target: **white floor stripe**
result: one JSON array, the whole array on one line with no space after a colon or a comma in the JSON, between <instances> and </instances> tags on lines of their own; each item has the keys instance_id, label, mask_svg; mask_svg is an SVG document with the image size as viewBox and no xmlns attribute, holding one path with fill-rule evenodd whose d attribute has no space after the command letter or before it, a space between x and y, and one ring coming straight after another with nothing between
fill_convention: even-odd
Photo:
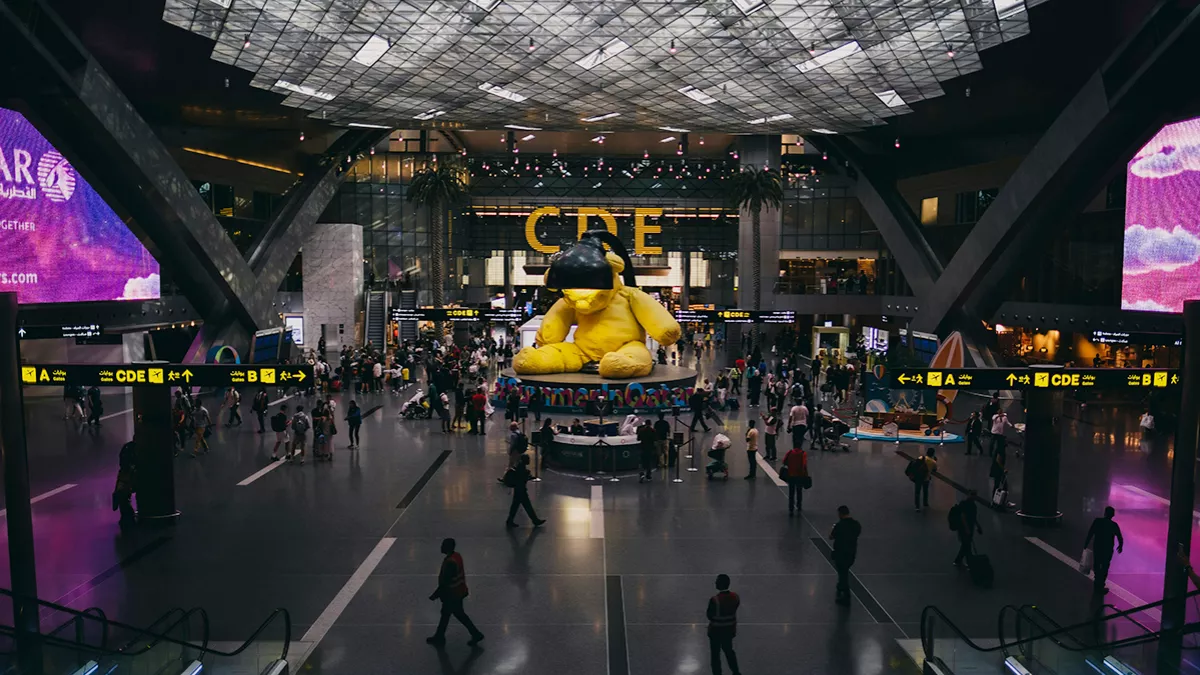
<instances>
[{"instance_id":1,"label":"white floor stripe","mask_svg":"<svg viewBox=\"0 0 1200 675\"><path fill-rule=\"evenodd\" d=\"M594 538L605 539L604 529L603 490L602 486L591 486L590 509L591 513L590 534L590 538Z\"/></svg>"},{"instance_id":2,"label":"white floor stripe","mask_svg":"<svg viewBox=\"0 0 1200 675\"><path fill-rule=\"evenodd\" d=\"M1075 570L1079 573L1079 561L1064 553L1037 537L1025 537L1026 540L1040 548L1044 551ZM1118 597L1132 607L1138 607L1150 603L1110 580L1106 584L1112 594ZM1161 611L1155 607L1142 612L1157 622L1161 622ZM1090 573L1085 576L1089 579L1094 579L1094 575Z\"/></svg>"},{"instance_id":3,"label":"white floor stripe","mask_svg":"<svg viewBox=\"0 0 1200 675\"><path fill-rule=\"evenodd\" d=\"M1120 484L1119 487L1162 504L1169 507L1170 505L1170 500L1145 490L1136 486L1124 484ZM1193 516L1200 520L1200 511L1193 510Z\"/></svg>"},{"instance_id":4,"label":"white floor stripe","mask_svg":"<svg viewBox=\"0 0 1200 675\"><path fill-rule=\"evenodd\" d=\"M295 672L301 672L308 657L342 614L395 542L395 538L385 537L376 546L300 640L308 645L296 662Z\"/></svg>"},{"instance_id":5,"label":"white floor stripe","mask_svg":"<svg viewBox=\"0 0 1200 675\"><path fill-rule=\"evenodd\" d=\"M30 504L35 504L77 486L74 484L65 484L54 489L31 498L30 500ZM6 509L0 509L0 517L6 516Z\"/></svg>"},{"instance_id":6,"label":"white floor stripe","mask_svg":"<svg viewBox=\"0 0 1200 675\"><path fill-rule=\"evenodd\" d=\"M287 396L277 399L273 401L269 401L268 405L273 406L288 400L297 396L299 394L292 394Z\"/></svg>"},{"instance_id":7,"label":"white floor stripe","mask_svg":"<svg viewBox=\"0 0 1200 675\"><path fill-rule=\"evenodd\" d=\"M776 486L781 487L787 487L787 482L780 478L777 472L767 461L762 455L756 453L756 461L761 470L769 477Z\"/></svg>"},{"instance_id":8,"label":"white floor stripe","mask_svg":"<svg viewBox=\"0 0 1200 675\"><path fill-rule=\"evenodd\" d=\"M130 413L134 409L128 408L123 410L101 416L99 419L102 421L106 420Z\"/></svg>"},{"instance_id":9,"label":"white floor stripe","mask_svg":"<svg viewBox=\"0 0 1200 675\"><path fill-rule=\"evenodd\" d=\"M247 486L251 484L277 468L286 463L282 458L280 460L272 462L237 484L239 486Z\"/></svg>"}]
</instances>

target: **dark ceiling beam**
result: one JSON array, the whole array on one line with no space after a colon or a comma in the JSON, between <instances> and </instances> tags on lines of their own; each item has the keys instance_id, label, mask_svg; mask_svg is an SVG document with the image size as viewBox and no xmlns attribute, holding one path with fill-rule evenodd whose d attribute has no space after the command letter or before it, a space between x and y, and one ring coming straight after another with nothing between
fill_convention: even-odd
<instances>
[{"instance_id":1,"label":"dark ceiling beam","mask_svg":"<svg viewBox=\"0 0 1200 675\"><path fill-rule=\"evenodd\" d=\"M1181 64L1200 62L1200 8L1194 0L1175 0L1161 3L1099 69L1094 72L1010 178L997 197L963 243L929 294L921 295L921 310L914 321L914 329L934 332L948 328L952 315L959 310L971 317L991 316L1025 258L1030 257L1065 220L1076 214L1124 167L1124 163L1155 133L1188 94L1179 81Z\"/></svg>"},{"instance_id":2,"label":"dark ceiling beam","mask_svg":"<svg viewBox=\"0 0 1200 675\"><path fill-rule=\"evenodd\" d=\"M918 219L896 188L896 176L882 160L867 155L848 137L831 135L819 137L805 136L806 142L821 150L829 152L849 162L857 174L855 181L857 198L878 229L884 241L917 298L922 298L931 290L942 271L942 266L924 237Z\"/></svg>"},{"instance_id":3,"label":"dark ceiling beam","mask_svg":"<svg viewBox=\"0 0 1200 675\"><path fill-rule=\"evenodd\" d=\"M258 326L270 325L269 316L254 311L248 303L257 283L247 263L172 157L117 87L60 19L42 0L0 0L0 52L6 65L0 70L18 107L40 123L39 128L102 194L169 272L204 320L234 321L251 332Z\"/></svg>"}]
</instances>

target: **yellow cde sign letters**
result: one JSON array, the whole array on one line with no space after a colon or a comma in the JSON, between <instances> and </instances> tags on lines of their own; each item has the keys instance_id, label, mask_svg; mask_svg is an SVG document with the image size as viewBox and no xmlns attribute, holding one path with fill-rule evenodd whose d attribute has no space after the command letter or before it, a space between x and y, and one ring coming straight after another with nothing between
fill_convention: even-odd
<instances>
[{"instance_id":1,"label":"yellow cde sign letters","mask_svg":"<svg viewBox=\"0 0 1200 675\"><path fill-rule=\"evenodd\" d=\"M660 255L663 251L660 246L647 246L645 242L646 235L661 233L663 228L658 224L650 224L645 221L647 216L655 217L662 216L663 208L634 208L634 222L635 238L634 253L641 255ZM560 246L541 243L536 233L536 224L543 215L560 216L561 208L553 206L536 208L527 218L525 228L527 241L532 249L542 254L554 254L560 250ZM577 214L578 222L578 234L582 235L588 228L588 218L597 215L611 234L618 236L616 219L606 210L594 207L580 207Z\"/></svg>"}]
</instances>

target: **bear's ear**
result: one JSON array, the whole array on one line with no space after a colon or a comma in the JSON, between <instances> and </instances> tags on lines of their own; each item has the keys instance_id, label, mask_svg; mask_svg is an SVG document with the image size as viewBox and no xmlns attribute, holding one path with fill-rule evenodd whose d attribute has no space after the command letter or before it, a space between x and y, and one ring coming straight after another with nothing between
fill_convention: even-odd
<instances>
[{"instance_id":1,"label":"bear's ear","mask_svg":"<svg viewBox=\"0 0 1200 675\"><path fill-rule=\"evenodd\" d=\"M622 273L625 268L625 265L620 256L610 251L606 253L606 260L608 263L618 275Z\"/></svg>"},{"instance_id":2,"label":"bear's ear","mask_svg":"<svg viewBox=\"0 0 1200 675\"><path fill-rule=\"evenodd\" d=\"M549 273L549 269L543 274L543 285L547 287L547 291L556 292L560 289L548 288Z\"/></svg>"}]
</instances>

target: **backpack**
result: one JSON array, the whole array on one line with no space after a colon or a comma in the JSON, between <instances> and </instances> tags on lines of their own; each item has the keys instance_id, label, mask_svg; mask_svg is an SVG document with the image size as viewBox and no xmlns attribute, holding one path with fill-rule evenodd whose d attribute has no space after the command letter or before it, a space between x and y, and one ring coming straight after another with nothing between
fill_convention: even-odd
<instances>
[{"instance_id":1,"label":"backpack","mask_svg":"<svg viewBox=\"0 0 1200 675\"><path fill-rule=\"evenodd\" d=\"M293 418L292 425L294 430L300 433L307 432L310 424L308 418L302 414L298 414Z\"/></svg>"},{"instance_id":2,"label":"backpack","mask_svg":"<svg viewBox=\"0 0 1200 675\"><path fill-rule=\"evenodd\" d=\"M956 503L949 511L947 516L949 529L952 531L958 531L962 524L961 511L960 504Z\"/></svg>"},{"instance_id":3,"label":"backpack","mask_svg":"<svg viewBox=\"0 0 1200 675\"><path fill-rule=\"evenodd\" d=\"M276 432L282 432L286 431L287 421L287 417L283 413L279 413L271 418L271 422L272 430Z\"/></svg>"},{"instance_id":4,"label":"backpack","mask_svg":"<svg viewBox=\"0 0 1200 675\"><path fill-rule=\"evenodd\" d=\"M905 474L913 483L918 482L924 479L926 470L925 464L923 460L919 458L910 460L905 470Z\"/></svg>"},{"instance_id":5,"label":"backpack","mask_svg":"<svg viewBox=\"0 0 1200 675\"><path fill-rule=\"evenodd\" d=\"M528 447L528 439L524 433L518 433L514 443L513 450L514 453L525 453Z\"/></svg>"}]
</instances>

